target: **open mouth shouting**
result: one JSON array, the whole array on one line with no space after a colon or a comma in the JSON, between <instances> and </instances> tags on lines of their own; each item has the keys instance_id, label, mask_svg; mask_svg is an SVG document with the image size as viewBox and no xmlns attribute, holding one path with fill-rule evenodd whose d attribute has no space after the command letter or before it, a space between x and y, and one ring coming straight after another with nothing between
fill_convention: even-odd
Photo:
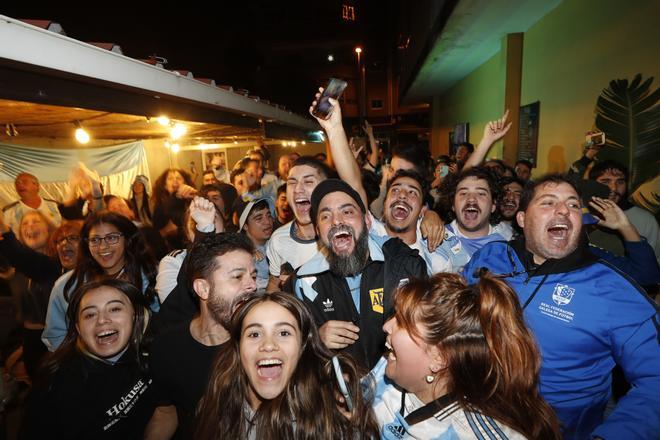
<instances>
[{"instance_id":1,"label":"open mouth shouting","mask_svg":"<svg viewBox=\"0 0 660 440\"><path fill-rule=\"evenodd\" d=\"M280 359L270 358L272 359L262 359L257 362L257 376L261 379L265 381L271 381L280 378L283 369L282 367L284 362Z\"/></svg>"},{"instance_id":2,"label":"open mouth shouting","mask_svg":"<svg viewBox=\"0 0 660 440\"><path fill-rule=\"evenodd\" d=\"M409 216L412 211L412 207L408 203L404 201L397 201L390 205L390 212L391 218L395 221L405 221Z\"/></svg>"},{"instance_id":3,"label":"open mouth shouting","mask_svg":"<svg viewBox=\"0 0 660 440\"><path fill-rule=\"evenodd\" d=\"M473 223L479 221L479 215L482 213L477 204L467 204L461 212L463 219L465 223Z\"/></svg>"},{"instance_id":4,"label":"open mouth shouting","mask_svg":"<svg viewBox=\"0 0 660 440\"><path fill-rule=\"evenodd\" d=\"M98 332L96 335L96 341L99 346L107 346L111 345L115 343L119 340L119 331L115 329L109 329Z\"/></svg>"},{"instance_id":5,"label":"open mouth shouting","mask_svg":"<svg viewBox=\"0 0 660 440\"><path fill-rule=\"evenodd\" d=\"M311 206L310 199L307 197L296 197L294 200L294 204L296 212L299 215L309 215L309 213Z\"/></svg>"},{"instance_id":6,"label":"open mouth shouting","mask_svg":"<svg viewBox=\"0 0 660 440\"><path fill-rule=\"evenodd\" d=\"M546 229L551 241L561 245L569 240L571 230L572 226L569 222L562 220L558 220L556 221L552 221Z\"/></svg>"},{"instance_id":7,"label":"open mouth shouting","mask_svg":"<svg viewBox=\"0 0 660 440\"><path fill-rule=\"evenodd\" d=\"M334 252L339 255L345 255L353 251L355 240L355 234L353 229L349 226L343 225L339 225L330 229L328 233L327 238Z\"/></svg>"}]
</instances>

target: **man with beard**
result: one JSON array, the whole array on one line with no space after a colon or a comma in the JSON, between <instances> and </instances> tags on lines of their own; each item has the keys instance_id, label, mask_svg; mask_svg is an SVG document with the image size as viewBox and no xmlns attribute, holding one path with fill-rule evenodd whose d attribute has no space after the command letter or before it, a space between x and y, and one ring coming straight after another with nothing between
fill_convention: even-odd
<instances>
[{"instance_id":1,"label":"man with beard","mask_svg":"<svg viewBox=\"0 0 660 440\"><path fill-rule=\"evenodd\" d=\"M208 372L216 353L229 338L228 323L235 303L243 296L256 290L256 271L254 261L254 246L244 234L223 233L208 236L193 245L188 257L186 271L199 306L199 313L192 319L157 336L152 345L150 356L150 364L153 379L163 405L156 410L156 420L151 427L155 432L163 433L162 438L169 438L177 428L182 438L191 438L194 428L191 424L196 406L206 387Z\"/></svg>"},{"instance_id":2,"label":"man with beard","mask_svg":"<svg viewBox=\"0 0 660 440\"><path fill-rule=\"evenodd\" d=\"M628 200L627 193L628 169L616 161L606 160L595 163L589 174L589 178L608 187L610 192L608 198L619 206L624 212L629 221L654 249L657 261L660 265L660 231L655 217L649 212L642 208L632 205ZM602 228L598 228L589 232L589 238L592 243L616 255L620 256L625 254L625 240L617 232Z\"/></svg>"},{"instance_id":3,"label":"man with beard","mask_svg":"<svg viewBox=\"0 0 660 440\"><path fill-rule=\"evenodd\" d=\"M318 184L311 196L311 218L314 222L323 250L300 268L291 284L296 295L305 301L318 324L321 338L328 348L338 350L345 349L362 366L371 369L382 355L385 339L382 327L392 312L392 296L397 287L405 283L412 277L426 277L426 265L416 252L398 238L378 237L369 234L371 221L361 197L348 183L337 179L328 179Z\"/></svg>"},{"instance_id":4,"label":"man with beard","mask_svg":"<svg viewBox=\"0 0 660 440\"><path fill-rule=\"evenodd\" d=\"M417 225L425 210L424 201L429 191L429 182L414 170L398 169L386 184L386 195L384 203L383 222L372 218L371 230L377 235L383 236L398 237L412 248L417 250L425 261L429 274L449 271L451 267L447 260L438 253L429 251L427 242L417 230Z\"/></svg>"},{"instance_id":5,"label":"man with beard","mask_svg":"<svg viewBox=\"0 0 660 440\"><path fill-rule=\"evenodd\" d=\"M482 167L473 167L446 181L444 187L451 205L448 211L453 218L452 222L445 227L445 239L441 245L436 251L448 264L451 272L458 273L465 266L476 251L491 241L507 241L512 238L513 232L510 225L499 221L500 216L497 208L500 198L500 189L495 176L488 170Z\"/></svg>"},{"instance_id":6,"label":"man with beard","mask_svg":"<svg viewBox=\"0 0 660 440\"><path fill-rule=\"evenodd\" d=\"M500 181L500 187L502 188L503 194L502 201L500 205L500 212L503 222L506 222L511 225L518 210L521 196L524 188L524 184L518 177L503 177Z\"/></svg>"},{"instance_id":7,"label":"man with beard","mask_svg":"<svg viewBox=\"0 0 660 440\"><path fill-rule=\"evenodd\" d=\"M477 252L464 270L464 276L472 283L485 269L502 278L517 292L528 325L534 334L541 351L540 391L559 416L565 439L641 439L656 438L660 428L660 345L658 308L635 283L590 253L582 229L582 209L580 197L574 185L563 176L549 175L525 188L516 218L525 236L507 243L499 242L490 243ZM603 414L611 393L612 368L618 364L633 387L605 420Z\"/></svg>"}]
</instances>

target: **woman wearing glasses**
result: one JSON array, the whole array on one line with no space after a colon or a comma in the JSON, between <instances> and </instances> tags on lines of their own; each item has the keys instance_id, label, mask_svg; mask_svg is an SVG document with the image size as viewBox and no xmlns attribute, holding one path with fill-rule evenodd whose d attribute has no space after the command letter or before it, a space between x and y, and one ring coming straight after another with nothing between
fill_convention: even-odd
<instances>
[{"instance_id":1,"label":"woman wearing glasses","mask_svg":"<svg viewBox=\"0 0 660 440\"><path fill-rule=\"evenodd\" d=\"M49 297L54 283L64 272L73 268L76 261L82 223L78 221L66 222L50 235L50 223L39 211L26 213L21 220L18 239L14 234L2 221L0 215L0 253L20 275L12 280L12 286L20 301L21 318L23 325L22 333L23 339L23 360L28 374L33 380L37 363L46 350L40 339L44 326Z\"/></svg>"},{"instance_id":2,"label":"woman wearing glasses","mask_svg":"<svg viewBox=\"0 0 660 440\"><path fill-rule=\"evenodd\" d=\"M156 263L148 251L143 238L134 224L124 216L107 211L90 214L83 226L77 264L74 270L65 274L57 280L51 293L45 327L42 339L50 351L54 351L61 343L68 330L65 317L70 295L76 287L88 282L111 278L123 279L138 287L145 296L153 313L159 311L159 304L153 287L156 271Z\"/></svg>"}]
</instances>

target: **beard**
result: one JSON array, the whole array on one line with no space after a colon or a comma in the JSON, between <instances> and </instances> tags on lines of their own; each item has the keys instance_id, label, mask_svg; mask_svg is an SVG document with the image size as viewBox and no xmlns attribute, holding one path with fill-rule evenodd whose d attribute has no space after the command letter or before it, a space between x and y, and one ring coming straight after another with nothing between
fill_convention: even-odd
<instances>
[{"instance_id":1,"label":"beard","mask_svg":"<svg viewBox=\"0 0 660 440\"><path fill-rule=\"evenodd\" d=\"M328 251L327 256L331 272L342 277L347 277L355 275L363 270L369 255L367 224L363 224L363 231L359 237L355 240L355 231L349 226L344 225L331 228L328 234L328 244L323 243ZM336 254L332 248L331 241L331 237L340 229L351 233L355 241L355 245L353 250L350 254L345 256Z\"/></svg>"},{"instance_id":2,"label":"beard","mask_svg":"<svg viewBox=\"0 0 660 440\"><path fill-rule=\"evenodd\" d=\"M210 283L211 294L206 303L210 314L212 318L226 329L230 328L231 319L235 306L247 293L240 294L231 301L229 301L216 292L215 285Z\"/></svg>"}]
</instances>

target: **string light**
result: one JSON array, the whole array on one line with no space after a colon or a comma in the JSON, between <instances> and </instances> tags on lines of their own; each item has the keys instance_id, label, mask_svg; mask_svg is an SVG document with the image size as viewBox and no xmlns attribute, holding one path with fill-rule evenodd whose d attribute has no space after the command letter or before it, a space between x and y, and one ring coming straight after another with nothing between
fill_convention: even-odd
<instances>
[{"instance_id":1,"label":"string light","mask_svg":"<svg viewBox=\"0 0 660 440\"><path fill-rule=\"evenodd\" d=\"M79 121L77 121L73 124L76 126L75 135L75 137L78 142L82 144L87 144L90 140L90 136L88 132L84 129Z\"/></svg>"},{"instance_id":2,"label":"string light","mask_svg":"<svg viewBox=\"0 0 660 440\"><path fill-rule=\"evenodd\" d=\"M187 131L187 127L181 123L177 123L172 126L172 127L170 131L170 136L173 140L177 140L181 138Z\"/></svg>"}]
</instances>

